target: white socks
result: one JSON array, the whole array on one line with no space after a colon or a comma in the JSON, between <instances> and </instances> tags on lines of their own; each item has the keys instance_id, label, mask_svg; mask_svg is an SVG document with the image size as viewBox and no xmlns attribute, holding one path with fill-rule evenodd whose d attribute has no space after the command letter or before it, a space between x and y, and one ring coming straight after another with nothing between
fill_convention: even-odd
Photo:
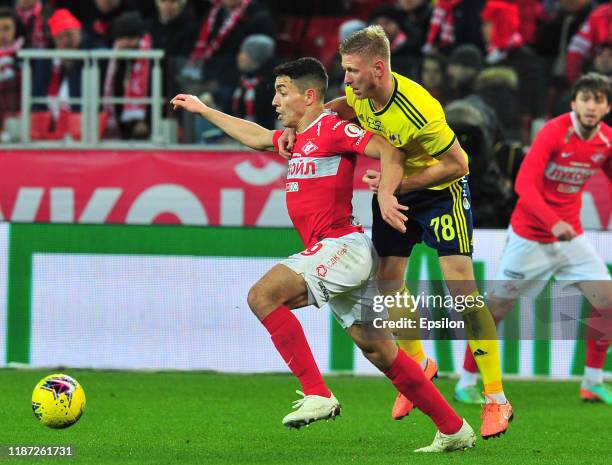
<instances>
[{"instance_id":1,"label":"white socks","mask_svg":"<svg viewBox=\"0 0 612 465\"><path fill-rule=\"evenodd\" d=\"M469 372L462 368L459 380L456 386L456 389L462 389L473 386L476 386L478 379L478 373Z\"/></svg>"},{"instance_id":2,"label":"white socks","mask_svg":"<svg viewBox=\"0 0 612 465\"><path fill-rule=\"evenodd\" d=\"M583 388L588 388L594 385L601 384L603 383L603 369L597 368L585 367L583 379L581 384Z\"/></svg>"}]
</instances>

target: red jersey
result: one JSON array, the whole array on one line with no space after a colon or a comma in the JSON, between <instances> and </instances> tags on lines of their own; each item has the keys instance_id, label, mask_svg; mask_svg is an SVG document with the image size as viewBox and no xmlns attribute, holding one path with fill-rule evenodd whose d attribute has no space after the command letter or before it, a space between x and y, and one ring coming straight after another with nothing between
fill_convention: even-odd
<instances>
[{"instance_id":1,"label":"red jersey","mask_svg":"<svg viewBox=\"0 0 612 465\"><path fill-rule=\"evenodd\" d=\"M373 135L354 124L340 119L335 115L324 112L301 133L297 134L292 156L288 163L288 170L286 184L286 201L288 212L293 224L306 247L310 247L322 239L339 237L354 232L363 232L363 226L353 224L352 210L353 178L356 161L355 154L363 154L366 146ZM278 151L278 140L283 131L274 132L273 142Z\"/></svg>"},{"instance_id":2,"label":"red jersey","mask_svg":"<svg viewBox=\"0 0 612 465\"><path fill-rule=\"evenodd\" d=\"M603 169L609 178L612 179L612 129L604 123L600 123L598 131L587 141L579 135L577 118L573 112L564 114L547 122L538 133L520 168L516 181L515 188L519 198L511 218L511 224L515 233L527 239L544 243L554 242L558 240L551 232L553 225L562 219L570 224L579 235L583 232L580 221L581 195L585 184L599 169Z\"/></svg>"}]
</instances>

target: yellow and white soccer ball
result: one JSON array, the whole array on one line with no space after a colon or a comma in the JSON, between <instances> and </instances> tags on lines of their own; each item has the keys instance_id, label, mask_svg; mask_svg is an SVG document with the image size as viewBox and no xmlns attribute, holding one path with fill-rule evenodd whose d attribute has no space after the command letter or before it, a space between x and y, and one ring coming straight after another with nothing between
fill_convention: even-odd
<instances>
[{"instance_id":1,"label":"yellow and white soccer ball","mask_svg":"<svg viewBox=\"0 0 612 465\"><path fill-rule=\"evenodd\" d=\"M86 399L84 391L81 385L73 378L64 374L51 374L40 380L34 389L32 396L32 407L34 415L43 425L56 429L66 428L77 422L83 413L86 403Z\"/></svg>"}]
</instances>

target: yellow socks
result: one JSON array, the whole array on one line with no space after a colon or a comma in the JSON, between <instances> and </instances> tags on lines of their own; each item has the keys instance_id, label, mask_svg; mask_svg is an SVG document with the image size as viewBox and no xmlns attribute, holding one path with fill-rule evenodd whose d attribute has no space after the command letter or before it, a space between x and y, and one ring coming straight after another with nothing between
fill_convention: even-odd
<instances>
[{"instance_id":1,"label":"yellow socks","mask_svg":"<svg viewBox=\"0 0 612 465\"><path fill-rule=\"evenodd\" d=\"M414 328L394 329L394 335L400 348L406 352L409 356L423 367L425 363L425 355L420 337L420 332L418 324L419 312L413 311L413 307L410 299L401 297L395 305L388 307L389 317L390 321L400 321L403 317L415 321ZM409 296L410 292L404 283L399 291L394 291L386 292L385 295L392 295Z\"/></svg>"},{"instance_id":2,"label":"yellow socks","mask_svg":"<svg viewBox=\"0 0 612 465\"><path fill-rule=\"evenodd\" d=\"M491 313L483 298L477 291L470 295L475 298L475 302L472 306L467 306L462 313L462 317L465 323L468 340L469 345L483 379L485 393L494 398L497 403L505 403L505 397L503 393L501 366L496 326Z\"/></svg>"}]
</instances>

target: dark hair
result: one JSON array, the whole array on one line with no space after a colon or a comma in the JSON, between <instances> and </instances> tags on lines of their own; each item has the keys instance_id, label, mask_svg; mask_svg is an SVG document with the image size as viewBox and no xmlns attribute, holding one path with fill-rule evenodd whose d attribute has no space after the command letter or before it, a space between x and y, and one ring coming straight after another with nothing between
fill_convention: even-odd
<instances>
[{"instance_id":1,"label":"dark hair","mask_svg":"<svg viewBox=\"0 0 612 465\"><path fill-rule=\"evenodd\" d=\"M15 28L18 24L17 18L15 12L12 8L4 6L0 6L0 18L9 18L13 20Z\"/></svg>"},{"instance_id":2,"label":"dark hair","mask_svg":"<svg viewBox=\"0 0 612 465\"><path fill-rule=\"evenodd\" d=\"M572 88L571 95L572 101L575 100L579 92L589 92L594 95L601 92L605 94L607 99L608 103L612 103L612 86L609 78L605 75L593 72L589 72L578 79Z\"/></svg>"},{"instance_id":3,"label":"dark hair","mask_svg":"<svg viewBox=\"0 0 612 465\"><path fill-rule=\"evenodd\" d=\"M291 79L302 93L309 88L315 88L318 92L319 99L323 100L327 91L328 81L328 76L323 65L318 59L310 57L304 57L296 60L284 63L275 67L273 71L276 77L282 76L286 76Z\"/></svg>"}]
</instances>

